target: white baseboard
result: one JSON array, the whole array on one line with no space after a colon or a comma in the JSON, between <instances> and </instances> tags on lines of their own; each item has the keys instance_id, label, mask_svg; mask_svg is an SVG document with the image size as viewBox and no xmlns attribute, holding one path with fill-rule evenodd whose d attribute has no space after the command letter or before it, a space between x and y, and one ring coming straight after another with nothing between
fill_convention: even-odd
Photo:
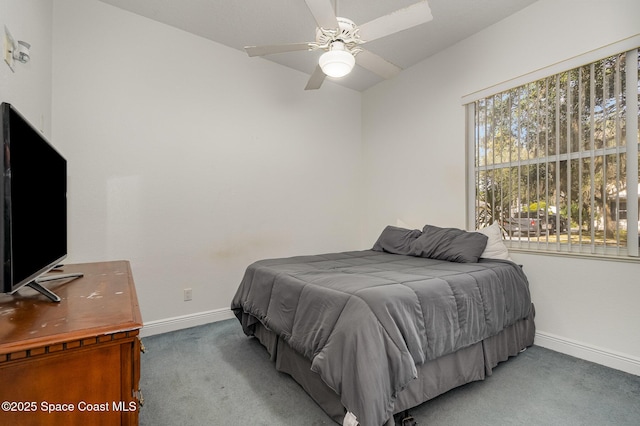
<instances>
[{"instance_id":1,"label":"white baseboard","mask_svg":"<svg viewBox=\"0 0 640 426\"><path fill-rule=\"evenodd\" d=\"M228 319L235 318L233 312L228 308L213 310L158 320L144 323L143 327L140 333L141 337L146 337L192 327L206 324Z\"/></svg>"},{"instance_id":2,"label":"white baseboard","mask_svg":"<svg viewBox=\"0 0 640 426\"><path fill-rule=\"evenodd\" d=\"M543 347L562 353L609 367L632 374L640 376L640 359L629 355L619 353L609 350L588 345L548 333L542 332L536 332L534 344Z\"/></svg>"}]
</instances>

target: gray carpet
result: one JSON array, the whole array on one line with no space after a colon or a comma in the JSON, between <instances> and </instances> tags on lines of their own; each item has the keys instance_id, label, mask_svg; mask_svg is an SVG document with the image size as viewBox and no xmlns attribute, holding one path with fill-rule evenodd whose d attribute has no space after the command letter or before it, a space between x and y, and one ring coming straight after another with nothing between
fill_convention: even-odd
<instances>
[{"instance_id":1,"label":"gray carpet","mask_svg":"<svg viewBox=\"0 0 640 426\"><path fill-rule=\"evenodd\" d=\"M205 425L306 425L336 425L288 375L277 372L265 349L256 340L243 335L239 322L234 319L150 337L142 339L147 351L142 357L142 373L141 382L145 403L140 412L140 424L144 426ZM420 426L453 425L640 425L640 377L628 374L534 346L518 356L498 366L487 380L472 383L451 391L410 411Z\"/></svg>"}]
</instances>

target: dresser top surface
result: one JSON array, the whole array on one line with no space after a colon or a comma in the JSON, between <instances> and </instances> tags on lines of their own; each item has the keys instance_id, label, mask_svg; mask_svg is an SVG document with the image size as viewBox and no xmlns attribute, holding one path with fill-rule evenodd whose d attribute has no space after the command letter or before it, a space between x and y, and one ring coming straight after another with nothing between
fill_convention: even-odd
<instances>
[{"instance_id":1,"label":"dresser top surface","mask_svg":"<svg viewBox=\"0 0 640 426\"><path fill-rule=\"evenodd\" d=\"M111 334L119 332L137 330L143 326L130 265L128 261L105 262L65 265L61 270L48 274L82 272L81 278L46 282L42 285L54 292L62 299L59 303L53 302L31 288L24 287L12 295L0 294L0 353L7 353L24 348L40 346L104 334Z\"/></svg>"}]
</instances>

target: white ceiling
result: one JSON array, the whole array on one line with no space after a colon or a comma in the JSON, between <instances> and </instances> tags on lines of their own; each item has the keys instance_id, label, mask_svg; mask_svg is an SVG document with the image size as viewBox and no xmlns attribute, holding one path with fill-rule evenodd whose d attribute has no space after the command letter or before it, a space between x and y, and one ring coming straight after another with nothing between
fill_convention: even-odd
<instances>
[{"instance_id":1,"label":"white ceiling","mask_svg":"<svg viewBox=\"0 0 640 426\"><path fill-rule=\"evenodd\" d=\"M100 1L183 30L239 50L248 45L295 43L314 41L316 23L303 0L100 0ZM532 4L537 0L428 0L434 20L410 29L367 43L366 48L402 68L407 68ZM417 2L419 0L337 0L337 15L348 18L359 25ZM321 51L299 51L265 56L264 58L311 75L315 68ZM355 90L362 91L382 81L380 77L356 65L352 73L341 79L332 79L337 83ZM258 57L250 59L255 61L264 60ZM335 5L335 0L326 0Z\"/></svg>"}]
</instances>

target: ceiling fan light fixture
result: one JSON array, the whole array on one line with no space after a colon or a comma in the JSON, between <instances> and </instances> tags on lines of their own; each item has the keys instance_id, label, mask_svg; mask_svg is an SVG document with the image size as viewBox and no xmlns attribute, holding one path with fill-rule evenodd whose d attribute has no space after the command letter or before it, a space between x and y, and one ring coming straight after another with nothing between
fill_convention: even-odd
<instances>
[{"instance_id":1,"label":"ceiling fan light fixture","mask_svg":"<svg viewBox=\"0 0 640 426\"><path fill-rule=\"evenodd\" d=\"M346 50L344 44L340 42L333 42L331 45L330 50L321 55L319 59L319 64L323 72L328 76L338 78L342 77L350 73L355 64L355 58L353 54Z\"/></svg>"}]
</instances>

